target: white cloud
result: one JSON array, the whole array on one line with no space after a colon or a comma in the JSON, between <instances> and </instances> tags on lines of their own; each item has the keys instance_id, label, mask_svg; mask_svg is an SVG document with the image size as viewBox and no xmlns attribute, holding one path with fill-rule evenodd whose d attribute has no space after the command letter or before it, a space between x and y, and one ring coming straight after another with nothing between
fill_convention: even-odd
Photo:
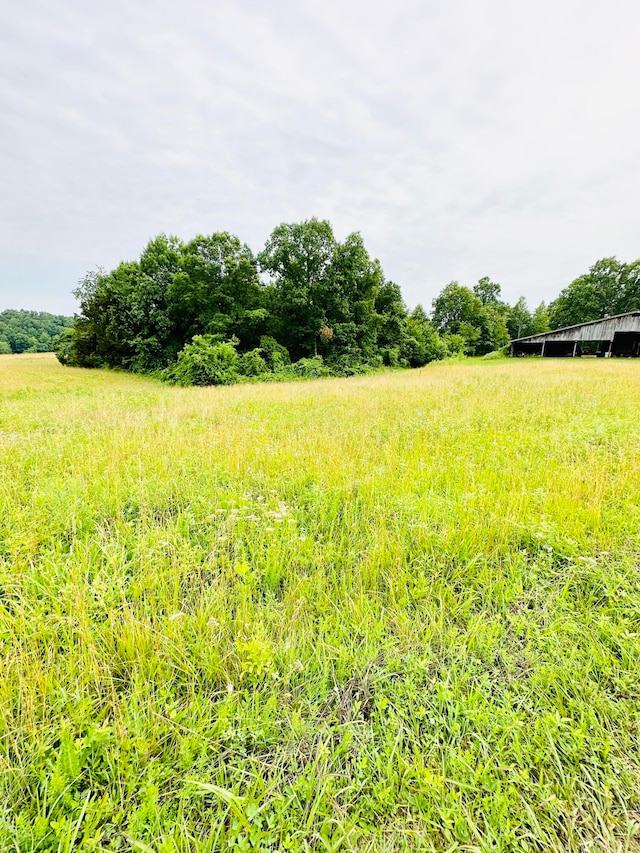
<instances>
[{"instance_id":1,"label":"white cloud","mask_svg":"<svg viewBox=\"0 0 640 853\"><path fill-rule=\"evenodd\" d=\"M631 0L540 0L536 3L463 0L380 2L321 0L254 2L98 2L27 0L14 8L0 36L0 166L3 178L0 200L0 302L10 305L71 307L70 290L85 269L137 255L148 238L162 230L188 238L198 232L231 229L258 250L274 225L315 215L331 219L339 236L359 229L389 276L401 284L408 301L426 303L453 277L470 284L486 273L502 283L507 298L549 299L597 258L613 253L626 260L640 256L638 242L640 174L636 151L639 124L636 87L640 66L634 35L640 24L640 8Z\"/></svg>"}]
</instances>

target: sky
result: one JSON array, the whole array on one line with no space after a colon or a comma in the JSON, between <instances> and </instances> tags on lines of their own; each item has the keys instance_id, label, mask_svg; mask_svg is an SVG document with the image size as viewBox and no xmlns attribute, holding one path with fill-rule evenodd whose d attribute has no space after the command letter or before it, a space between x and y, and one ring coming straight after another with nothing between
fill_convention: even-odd
<instances>
[{"instance_id":1,"label":"sky","mask_svg":"<svg viewBox=\"0 0 640 853\"><path fill-rule=\"evenodd\" d=\"M339 239L359 230L371 255L379 259L387 277L399 283L409 305L430 303L451 279L471 286L485 274L502 285L503 297L512 302L524 294L531 306L549 300L599 258L612 255L627 261L640 257L640 48L640 4L635 0L300 0L173 0L19 0L0 0L0 307L72 313L76 306L72 291L86 271L138 257L148 239L161 232L189 239L197 234L230 231L259 252L275 225L317 217L330 220Z\"/></svg>"}]
</instances>

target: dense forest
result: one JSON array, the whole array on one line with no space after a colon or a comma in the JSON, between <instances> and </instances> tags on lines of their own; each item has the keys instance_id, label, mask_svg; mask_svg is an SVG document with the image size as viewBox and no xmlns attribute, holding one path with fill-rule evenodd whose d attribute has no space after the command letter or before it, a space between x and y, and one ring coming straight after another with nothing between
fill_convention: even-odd
<instances>
[{"instance_id":1,"label":"dense forest","mask_svg":"<svg viewBox=\"0 0 640 853\"><path fill-rule=\"evenodd\" d=\"M9 309L0 313L0 354L32 352L48 352L53 350L56 338L67 328L71 327L74 318L42 312Z\"/></svg>"},{"instance_id":2,"label":"dense forest","mask_svg":"<svg viewBox=\"0 0 640 853\"><path fill-rule=\"evenodd\" d=\"M75 292L81 307L72 324L57 340L55 350L63 365L102 366L151 373L181 384L227 384L241 380L352 374L383 366L421 366L431 361L458 354L483 355L500 349L513 338L640 307L640 261L625 265L614 258L603 259L567 287L548 307L543 303L531 311L522 296L513 306L502 300L500 285L484 276L472 288L451 281L434 300L430 314L420 305L409 311L398 285L386 278L379 262L370 256L358 232L338 241L329 222L315 219L277 226L257 256L237 237L224 231L186 241L161 235L150 241L138 260L124 262L110 272L101 270L87 274Z\"/></svg>"}]
</instances>

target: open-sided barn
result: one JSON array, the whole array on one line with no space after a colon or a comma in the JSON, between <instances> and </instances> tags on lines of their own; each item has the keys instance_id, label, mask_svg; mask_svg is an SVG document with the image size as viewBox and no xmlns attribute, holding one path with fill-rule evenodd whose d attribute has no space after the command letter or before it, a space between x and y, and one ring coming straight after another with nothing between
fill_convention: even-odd
<instances>
[{"instance_id":1,"label":"open-sided barn","mask_svg":"<svg viewBox=\"0 0 640 853\"><path fill-rule=\"evenodd\" d=\"M581 356L586 352L603 357L615 356L630 357L640 357L640 311L633 311L551 331L512 340L510 350L511 356L537 355L547 357L571 357Z\"/></svg>"}]
</instances>

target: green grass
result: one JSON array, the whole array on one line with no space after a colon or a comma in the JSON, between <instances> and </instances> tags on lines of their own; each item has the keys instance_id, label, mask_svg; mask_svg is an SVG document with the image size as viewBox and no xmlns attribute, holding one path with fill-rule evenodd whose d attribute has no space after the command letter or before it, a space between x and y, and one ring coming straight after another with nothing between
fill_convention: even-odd
<instances>
[{"instance_id":1,"label":"green grass","mask_svg":"<svg viewBox=\"0 0 640 853\"><path fill-rule=\"evenodd\" d=\"M179 390L126 374L61 368L51 356L2 356L0 360L0 842L1 851L328 851L639 851L640 840L640 365L626 360L464 362L378 376L279 385Z\"/></svg>"}]
</instances>

